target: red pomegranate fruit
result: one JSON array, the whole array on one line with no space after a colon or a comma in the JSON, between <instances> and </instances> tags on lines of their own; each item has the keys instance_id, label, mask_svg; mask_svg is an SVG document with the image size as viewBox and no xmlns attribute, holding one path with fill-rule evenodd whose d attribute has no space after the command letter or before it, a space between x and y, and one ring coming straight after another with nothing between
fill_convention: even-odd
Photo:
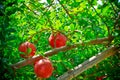
<instances>
[{"instance_id":1,"label":"red pomegranate fruit","mask_svg":"<svg viewBox=\"0 0 120 80\"><path fill-rule=\"evenodd\" d=\"M97 77L96 80L102 80L108 76L104 75L103 76Z\"/></svg>"},{"instance_id":2,"label":"red pomegranate fruit","mask_svg":"<svg viewBox=\"0 0 120 80\"><path fill-rule=\"evenodd\" d=\"M52 48L58 48L66 45L67 40L66 36L59 32L55 33L52 33L49 38L49 43Z\"/></svg>"},{"instance_id":3,"label":"red pomegranate fruit","mask_svg":"<svg viewBox=\"0 0 120 80\"><path fill-rule=\"evenodd\" d=\"M18 48L20 52L24 52L26 54L20 54L20 56L24 58L25 57L31 57L35 55L36 49L35 45L29 42L25 42L21 44L20 44L19 48Z\"/></svg>"},{"instance_id":4,"label":"red pomegranate fruit","mask_svg":"<svg viewBox=\"0 0 120 80\"><path fill-rule=\"evenodd\" d=\"M48 78L52 75L53 69L52 62L51 64L50 60L46 59L40 59L39 61L35 62L34 69L34 71L37 76L37 77L44 78Z\"/></svg>"}]
</instances>

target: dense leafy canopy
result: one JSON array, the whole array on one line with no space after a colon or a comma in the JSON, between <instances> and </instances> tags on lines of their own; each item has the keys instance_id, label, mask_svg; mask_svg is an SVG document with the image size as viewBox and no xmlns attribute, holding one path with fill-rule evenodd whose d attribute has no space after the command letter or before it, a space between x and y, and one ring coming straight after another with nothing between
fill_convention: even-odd
<instances>
[{"instance_id":1,"label":"dense leafy canopy","mask_svg":"<svg viewBox=\"0 0 120 80\"><path fill-rule=\"evenodd\" d=\"M18 62L24 59L19 56L22 53L18 51L19 44L23 42L28 41L35 44L37 50L35 54L39 54L43 55L48 50L52 49L49 44L48 39L51 33L54 32L58 31L62 33L67 36L68 39L67 44L68 45L74 44L80 42L89 41L93 39L101 38L109 36L115 36L114 40L108 44L107 44L80 46L77 48L68 51L62 52L60 52L56 55L49 57L52 62L54 67L54 71L51 77L46 80L54 80L65 72L73 68L79 64L83 62L89 58L102 51L106 50L109 46L114 45L118 46L120 43L120 4L119 0L64 0L5 0L1 0L0 3L0 63L0 80L34 80L37 78L34 73L33 66L31 65L26 66L14 71L14 70L11 69L10 65ZM120 55L116 53L116 55L106 59L100 63L95 65L95 66L87 70L72 80L95 80L97 76L98 77L100 76L107 75L107 76L106 80L116 80L120 79L120 63L119 58L120 60Z\"/></svg>"}]
</instances>

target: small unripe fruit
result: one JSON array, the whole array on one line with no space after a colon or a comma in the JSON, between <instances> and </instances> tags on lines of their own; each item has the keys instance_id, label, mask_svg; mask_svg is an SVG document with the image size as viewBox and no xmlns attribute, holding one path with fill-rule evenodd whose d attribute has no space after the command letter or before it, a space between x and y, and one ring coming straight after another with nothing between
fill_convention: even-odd
<instances>
[{"instance_id":1,"label":"small unripe fruit","mask_svg":"<svg viewBox=\"0 0 120 80\"><path fill-rule=\"evenodd\" d=\"M97 77L96 80L102 80L108 76L104 75L103 76Z\"/></svg>"},{"instance_id":2,"label":"small unripe fruit","mask_svg":"<svg viewBox=\"0 0 120 80\"><path fill-rule=\"evenodd\" d=\"M52 48L58 48L66 45L67 40L66 36L59 32L55 33L52 33L49 38L49 43Z\"/></svg>"},{"instance_id":3,"label":"small unripe fruit","mask_svg":"<svg viewBox=\"0 0 120 80\"><path fill-rule=\"evenodd\" d=\"M36 49L35 45L29 42L25 42L21 44L20 44L19 48L18 48L20 52L24 52L26 54L20 54L20 56L24 58L25 57L31 57L35 55Z\"/></svg>"},{"instance_id":4,"label":"small unripe fruit","mask_svg":"<svg viewBox=\"0 0 120 80\"><path fill-rule=\"evenodd\" d=\"M40 59L39 61L35 62L34 69L34 71L37 76L37 77L44 78L48 78L52 75L53 69L52 62L51 64L50 60L46 59Z\"/></svg>"}]
</instances>

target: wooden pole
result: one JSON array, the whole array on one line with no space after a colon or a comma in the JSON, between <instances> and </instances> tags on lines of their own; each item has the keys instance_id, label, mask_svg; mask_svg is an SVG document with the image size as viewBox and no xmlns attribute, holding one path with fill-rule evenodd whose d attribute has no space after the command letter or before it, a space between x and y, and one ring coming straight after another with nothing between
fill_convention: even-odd
<instances>
[{"instance_id":1,"label":"wooden pole","mask_svg":"<svg viewBox=\"0 0 120 80\"><path fill-rule=\"evenodd\" d=\"M57 80L70 80L75 77L82 73L84 71L92 67L96 64L100 62L106 58L113 55L114 54L118 51L118 48L113 46L111 47L110 47L106 50L100 53L99 53L96 55L90 58L86 61L81 64L80 64L73 69L70 70L64 73L64 74L57 78Z\"/></svg>"}]
</instances>

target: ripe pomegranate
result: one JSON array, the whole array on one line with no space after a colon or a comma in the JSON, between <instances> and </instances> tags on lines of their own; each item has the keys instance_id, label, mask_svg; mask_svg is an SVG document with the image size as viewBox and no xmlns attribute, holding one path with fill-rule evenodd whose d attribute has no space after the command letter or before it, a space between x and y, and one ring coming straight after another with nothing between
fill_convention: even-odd
<instances>
[{"instance_id":1,"label":"ripe pomegranate","mask_svg":"<svg viewBox=\"0 0 120 80\"><path fill-rule=\"evenodd\" d=\"M44 78L48 78L52 75L53 69L52 62L51 64L50 60L46 59L41 59L35 63L34 67L34 71L37 76L37 77Z\"/></svg>"},{"instance_id":2,"label":"ripe pomegranate","mask_svg":"<svg viewBox=\"0 0 120 80\"><path fill-rule=\"evenodd\" d=\"M66 45L67 40L66 36L59 32L55 33L52 33L49 38L49 43L52 48L58 48Z\"/></svg>"},{"instance_id":3,"label":"ripe pomegranate","mask_svg":"<svg viewBox=\"0 0 120 80\"><path fill-rule=\"evenodd\" d=\"M21 57L25 58L34 56L36 51L36 47L34 46L35 45L29 42L25 42L21 44L20 44L19 48L18 48L20 52L24 52L26 54L20 54Z\"/></svg>"}]
</instances>

